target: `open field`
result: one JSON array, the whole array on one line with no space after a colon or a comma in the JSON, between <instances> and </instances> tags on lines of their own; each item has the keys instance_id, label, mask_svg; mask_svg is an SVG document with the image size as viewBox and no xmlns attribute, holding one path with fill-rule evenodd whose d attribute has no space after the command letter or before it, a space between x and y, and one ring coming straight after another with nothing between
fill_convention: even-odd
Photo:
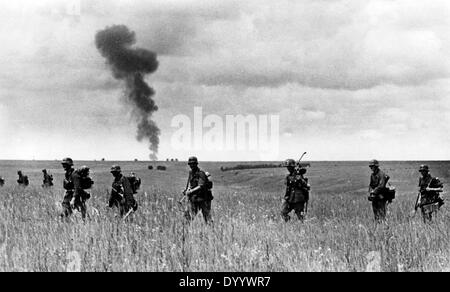
<instances>
[{"instance_id":1,"label":"open field","mask_svg":"<svg viewBox=\"0 0 450 292\"><path fill-rule=\"evenodd\" d=\"M366 194L370 171L365 162L312 162L308 174L312 188L308 217L303 225L295 219L286 224L279 215L286 171L282 169L266 169L220 172L220 166L231 166L238 163L200 163L200 167L212 173L214 183L213 226L205 226L200 215L191 226L184 225L182 213L176 202L186 183L187 167L184 163L159 163L168 167L167 171L148 170L146 162L119 162L125 172L134 171L142 178L143 184L137 197L140 207L132 222L125 223L114 217L115 212L107 210L107 190L112 180L109 169L114 162L76 162L76 167L85 164L90 166L95 183L88 205L90 218L85 224L76 213L71 223L63 223L58 216L63 194L62 185L63 171L58 162L12 161L0 161L0 175L6 179L6 186L0 189L0 271L64 271L74 265L73 252L79 254L81 271L365 271L367 266L384 271L450 271L450 203L445 204L435 222L429 225L423 224L418 213L415 218L410 218L417 192L419 162L382 162L382 167L391 177L391 183L397 187L397 198L389 208L387 224L378 226L373 223L371 206ZM429 162L432 174L441 178L447 189L450 182L450 162ZM41 189L43 168L47 168L54 176L55 187L49 192ZM23 190L15 186L16 173L19 168L30 177L31 186ZM379 252L382 257L379 265L367 255L371 252ZM94 206L100 213L93 212Z\"/></svg>"}]
</instances>

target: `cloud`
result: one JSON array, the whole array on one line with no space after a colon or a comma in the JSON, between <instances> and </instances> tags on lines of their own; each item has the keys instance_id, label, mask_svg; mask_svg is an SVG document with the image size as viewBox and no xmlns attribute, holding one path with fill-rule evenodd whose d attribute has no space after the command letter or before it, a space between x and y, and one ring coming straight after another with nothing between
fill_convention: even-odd
<instances>
[{"instance_id":1,"label":"cloud","mask_svg":"<svg viewBox=\"0 0 450 292\"><path fill-rule=\"evenodd\" d=\"M139 36L137 46L157 52L160 69L146 81L156 90L155 100L160 109L155 118L162 131L161 155L171 157L170 141L172 117L179 114L191 115L194 106L202 106L205 114L231 114L279 114L284 153L303 147L317 150L316 157L325 159L376 156L377 151L388 157L393 146L397 155L421 153L426 145L437 155L450 155L441 149L449 149L450 139L442 134L450 131L450 121L447 113L450 109L449 43L448 30L450 23L448 1L436 0L429 3L408 0L390 1L325 0L321 1L256 0L240 1L132 1L110 0L81 1L80 16L70 15L54 1L22 1L1 2L0 17L0 98L2 122L16 130L17 141L4 141L1 149L15 149L23 143L38 143L33 151L48 153L47 136L54 140L51 150L60 152L69 147L64 140L69 134L80 145L101 143L112 135L124 145L121 149L130 149L147 157L146 145L134 142L134 128L127 111L121 104L122 84L113 79L103 59L95 48L94 37L97 31L114 24L126 24ZM440 142L435 144L414 142L419 133L426 133ZM109 155L126 156L113 146L104 146ZM390 142L378 147L378 134ZM399 147L408 147L408 152L400 152ZM69 148L82 156L83 151Z\"/></svg>"},{"instance_id":2,"label":"cloud","mask_svg":"<svg viewBox=\"0 0 450 292\"><path fill-rule=\"evenodd\" d=\"M279 1L275 3L267 1L260 1L253 10L245 11L239 20L221 25L213 25L204 31L215 36L217 45L214 52L197 56L194 66L197 73L195 77L200 84L211 85L225 85L251 87L276 87L289 83L296 83L310 87L354 90L373 87L384 84L410 85L424 83L431 80L450 77L448 30L442 28L448 27L449 22L444 11L449 11L450 3L442 1L435 2L431 10L426 3L418 1L368 1L363 4L359 1L328 1L294 3L290 1ZM416 12L422 8L426 16L420 17L424 25L419 27L413 23L408 11Z\"/></svg>"}]
</instances>

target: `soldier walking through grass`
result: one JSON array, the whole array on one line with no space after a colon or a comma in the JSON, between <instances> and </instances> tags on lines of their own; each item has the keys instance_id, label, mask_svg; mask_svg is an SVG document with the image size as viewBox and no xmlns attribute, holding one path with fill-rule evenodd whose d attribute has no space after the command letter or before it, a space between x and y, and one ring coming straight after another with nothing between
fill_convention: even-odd
<instances>
[{"instance_id":1,"label":"soldier walking through grass","mask_svg":"<svg viewBox=\"0 0 450 292\"><path fill-rule=\"evenodd\" d=\"M441 206L444 205L444 201L439 194L443 192L443 183L436 177L432 177L428 165L421 165L419 169L421 176L419 180L419 193L415 208L417 212L417 208L420 208L424 222L431 222L433 213L440 209Z\"/></svg>"},{"instance_id":2,"label":"soldier walking through grass","mask_svg":"<svg viewBox=\"0 0 450 292\"><path fill-rule=\"evenodd\" d=\"M86 205L86 201L89 197L86 197L86 193L83 189L81 179L79 172L75 170L73 160L70 158L64 158L62 161L62 166L65 171L65 175L63 183L63 188L65 189L65 193L64 198L62 203L63 211L60 217L69 217L73 212L73 208L81 212L82 218L85 219L87 211Z\"/></svg>"},{"instance_id":3,"label":"soldier walking through grass","mask_svg":"<svg viewBox=\"0 0 450 292\"><path fill-rule=\"evenodd\" d=\"M23 172L19 170L17 173L19 177L17 181L18 185L21 186L25 187L29 185L29 181L28 176L27 176L22 173Z\"/></svg>"},{"instance_id":4,"label":"soldier walking through grass","mask_svg":"<svg viewBox=\"0 0 450 292\"><path fill-rule=\"evenodd\" d=\"M372 172L370 179L369 190L369 199L372 203L372 207L374 215L375 221L379 223L383 222L386 218L388 198L386 196L387 190L386 186L389 180L389 176L386 175L380 168L379 160L372 160L369 165Z\"/></svg>"},{"instance_id":5,"label":"soldier walking through grass","mask_svg":"<svg viewBox=\"0 0 450 292\"><path fill-rule=\"evenodd\" d=\"M43 183L42 187L47 188L52 187L53 185L53 177L50 173L49 175L48 171L45 169L42 170L43 174Z\"/></svg>"},{"instance_id":6,"label":"soldier walking through grass","mask_svg":"<svg viewBox=\"0 0 450 292\"><path fill-rule=\"evenodd\" d=\"M205 172L198 167L198 159L195 157L189 157L188 164L191 169L189 173L187 185L186 189L183 193L188 199L188 204L187 209L185 212L185 217L188 221L192 221L201 209L201 211L204 219L206 223L212 222L211 212L211 208L213 196L211 191L212 185Z\"/></svg>"},{"instance_id":7,"label":"soldier walking through grass","mask_svg":"<svg viewBox=\"0 0 450 292\"><path fill-rule=\"evenodd\" d=\"M298 169L296 169L296 161L292 159L288 159L285 164L289 173L286 178L286 190L282 207L281 216L287 223L290 219L289 213L294 210L299 220L303 222L305 215L305 206L309 200L309 196L310 186L308 180L305 176L306 172L306 168L301 167Z\"/></svg>"},{"instance_id":8,"label":"soldier walking through grass","mask_svg":"<svg viewBox=\"0 0 450 292\"><path fill-rule=\"evenodd\" d=\"M114 178L112 185L112 189L110 195L109 202L108 204L109 208L118 207L121 217L127 216L132 212L136 212L138 205L133 195L135 192L132 185L127 177L124 176L121 171L121 167L117 165L111 166L111 173Z\"/></svg>"}]
</instances>

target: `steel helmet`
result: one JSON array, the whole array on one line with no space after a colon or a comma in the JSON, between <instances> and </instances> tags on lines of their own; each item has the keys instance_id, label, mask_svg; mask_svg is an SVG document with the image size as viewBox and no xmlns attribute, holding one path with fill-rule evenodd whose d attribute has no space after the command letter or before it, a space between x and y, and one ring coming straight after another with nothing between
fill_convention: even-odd
<instances>
[{"instance_id":1,"label":"steel helmet","mask_svg":"<svg viewBox=\"0 0 450 292\"><path fill-rule=\"evenodd\" d=\"M193 157L195 156L191 157L190 157L188 161L188 164L198 164L198 160L197 157Z\"/></svg>"},{"instance_id":2,"label":"steel helmet","mask_svg":"<svg viewBox=\"0 0 450 292\"><path fill-rule=\"evenodd\" d=\"M73 166L73 160L70 158L64 158L62 161L63 166L64 164L68 165Z\"/></svg>"},{"instance_id":3,"label":"steel helmet","mask_svg":"<svg viewBox=\"0 0 450 292\"><path fill-rule=\"evenodd\" d=\"M379 164L379 161L375 159L373 159L372 161L371 159L369 166L377 166L378 168Z\"/></svg>"},{"instance_id":4,"label":"steel helmet","mask_svg":"<svg viewBox=\"0 0 450 292\"><path fill-rule=\"evenodd\" d=\"M419 169L420 172L424 171L428 172L429 170L429 166L427 165L421 165Z\"/></svg>"},{"instance_id":5,"label":"steel helmet","mask_svg":"<svg viewBox=\"0 0 450 292\"><path fill-rule=\"evenodd\" d=\"M116 172L121 172L121 167L117 165L113 165L111 168L111 173Z\"/></svg>"},{"instance_id":6,"label":"steel helmet","mask_svg":"<svg viewBox=\"0 0 450 292\"><path fill-rule=\"evenodd\" d=\"M296 161L293 159L287 159L285 162L285 166L288 167L295 167L296 165Z\"/></svg>"}]
</instances>

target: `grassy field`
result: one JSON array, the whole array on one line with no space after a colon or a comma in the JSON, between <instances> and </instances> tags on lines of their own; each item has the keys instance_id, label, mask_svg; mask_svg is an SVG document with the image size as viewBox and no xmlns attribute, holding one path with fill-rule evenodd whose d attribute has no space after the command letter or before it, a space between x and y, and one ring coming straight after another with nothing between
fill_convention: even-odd
<instances>
[{"instance_id":1,"label":"grassy field","mask_svg":"<svg viewBox=\"0 0 450 292\"><path fill-rule=\"evenodd\" d=\"M130 222L123 222L115 216L116 212L106 209L107 191L112 179L108 169L114 162L76 162L76 166L87 165L91 167L95 184L88 205L90 217L85 223L77 213L69 223L62 222L58 216L63 195L62 184L63 172L58 161L42 162L0 161L0 175L8 181L0 191L0 271L64 271L68 270L99 271L355 271L377 270L386 271L450 271L450 203L445 204L433 224L423 224L419 214L413 219L411 215L417 190L419 162L386 162L381 166L391 177L391 181L398 189L397 199L390 205L386 224L376 226L366 192L370 171L365 162L313 162L308 174L312 187L308 217L303 225L296 219L286 224L279 216L286 169L267 169L221 172L219 167L235 165L232 163L204 163L199 166L211 173L215 184L213 207L214 225L206 226L199 215L190 226L184 225L183 214L176 202L186 183L187 167L184 163L161 163L169 168L165 172L147 169L148 162L120 162L124 171L134 171L143 179L143 185L137 197L140 207ZM450 162L429 162L433 174L440 177L447 187L450 180ZM43 168L48 168L55 178L55 187L49 191L41 189ZM26 190L15 186L16 172L20 168L30 177L31 184Z\"/></svg>"}]
</instances>

